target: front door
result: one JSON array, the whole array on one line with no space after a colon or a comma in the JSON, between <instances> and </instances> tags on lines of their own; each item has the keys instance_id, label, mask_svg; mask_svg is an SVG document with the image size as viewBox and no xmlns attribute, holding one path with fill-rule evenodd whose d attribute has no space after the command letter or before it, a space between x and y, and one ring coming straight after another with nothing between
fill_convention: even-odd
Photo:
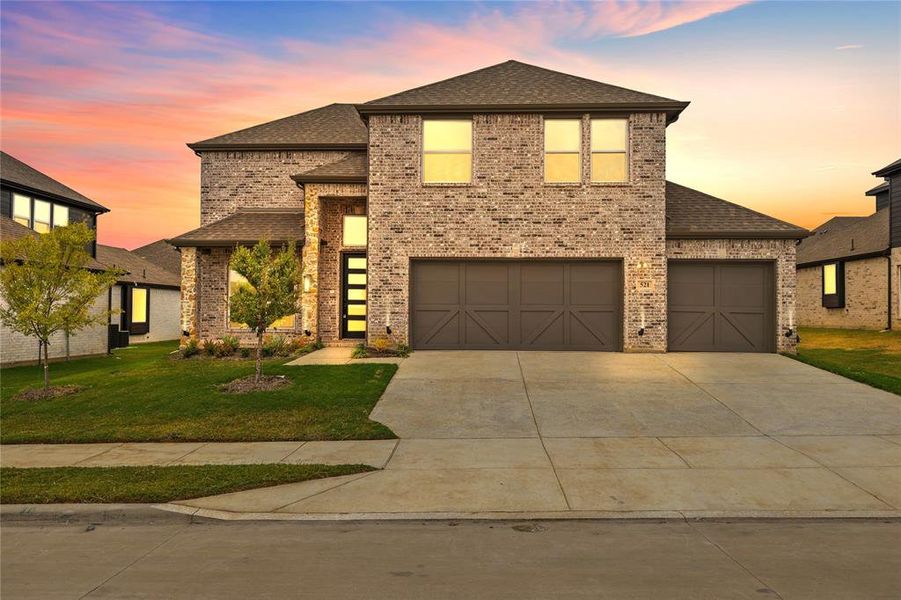
<instances>
[{"instance_id":1,"label":"front door","mask_svg":"<svg viewBox=\"0 0 901 600\"><path fill-rule=\"evenodd\" d=\"M343 255L342 272L342 302L341 333L343 338L365 338L366 326L367 260L365 253L348 253Z\"/></svg>"}]
</instances>

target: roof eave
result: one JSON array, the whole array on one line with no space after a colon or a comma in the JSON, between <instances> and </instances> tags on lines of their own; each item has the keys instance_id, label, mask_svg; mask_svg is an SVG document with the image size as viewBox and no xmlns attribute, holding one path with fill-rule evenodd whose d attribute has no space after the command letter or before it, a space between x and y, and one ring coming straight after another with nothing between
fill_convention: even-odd
<instances>
[{"instance_id":1,"label":"roof eave","mask_svg":"<svg viewBox=\"0 0 901 600\"><path fill-rule=\"evenodd\" d=\"M214 248L244 246L254 245L263 239L233 240L209 240L185 238L186 239L175 238L165 240L169 243L178 248L186 247L205 248ZM296 239L287 240L275 239L266 239L271 244L278 244L301 243L306 239L302 236Z\"/></svg>"},{"instance_id":2,"label":"roof eave","mask_svg":"<svg viewBox=\"0 0 901 600\"><path fill-rule=\"evenodd\" d=\"M610 113L637 112L666 112L668 123L675 122L683 110L689 106L689 102L672 101L668 102L561 104L495 104L475 105L471 104L455 105L384 105L358 104L354 106L362 117L381 114L462 114L485 113L554 113L577 112Z\"/></svg>"},{"instance_id":3,"label":"roof eave","mask_svg":"<svg viewBox=\"0 0 901 600\"><path fill-rule=\"evenodd\" d=\"M338 176L316 175L306 175L300 174L298 175L292 175L290 178L299 184L308 183L367 183L367 176Z\"/></svg>"},{"instance_id":4,"label":"roof eave","mask_svg":"<svg viewBox=\"0 0 901 600\"><path fill-rule=\"evenodd\" d=\"M188 143L187 147L196 152L213 151L272 151L289 150L322 151L334 150L338 151L343 150L363 150L367 149L367 144L363 143L303 144L294 143L288 144L256 144L238 143L234 144L226 143L214 143L208 144L204 142L197 142L195 143Z\"/></svg>"},{"instance_id":5,"label":"roof eave","mask_svg":"<svg viewBox=\"0 0 901 600\"><path fill-rule=\"evenodd\" d=\"M784 231L769 230L757 231L705 231L683 230L672 230L666 232L666 240L677 240L681 239L690 240L723 239L791 239L796 240L805 238L809 236L810 232L806 230Z\"/></svg>"},{"instance_id":6,"label":"roof eave","mask_svg":"<svg viewBox=\"0 0 901 600\"><path fill-rule=\"evenodd\" d=\"M875 177L888 177L896 173L901 172L901 158L888 165L872 173Z\"/></svg>"},{"instance_id":7,"label":"roof eave","mask_svg":"<svg viewBox=\"0 0 901 600\"><path fill-rule=\"evenodd\" d=\"M843 255L801 262L796 262L796 268L802 268L818 266L837 261L843 261L862 260L866 259L890 256L891 252L891 248L887 247L885 249L866 253Z\"/></svg>"},{"instance_id":8,"label":"roof eave","mask_svg":"<svg viewBox=\"0 0 901 600\"><path fill-rule=\"evenodd\" d=\"M0 178L1 184L30 194L39 195L49 199L70 204L98 214L109 212L111 210L103 206L98 203L90 204L53 193L38 189L5 179Z\"/></svg>"}]
</instances>

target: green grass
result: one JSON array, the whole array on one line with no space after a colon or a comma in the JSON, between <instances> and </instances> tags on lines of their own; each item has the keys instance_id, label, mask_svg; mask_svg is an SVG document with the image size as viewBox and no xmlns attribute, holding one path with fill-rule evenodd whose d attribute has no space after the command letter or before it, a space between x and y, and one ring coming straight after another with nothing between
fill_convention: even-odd
<instances>
[{"instance_id":1,"label":"green grass","mask_svg":"<svg viewBox=\"0 0 901 600\"><path fill-rule=\"evenodd\" d=\"M374 468L364 465L317 465L260 464L256 465L231 465L122 467L0 468L0 504L84 503L160 503L335 476L371 471Z\"/></svg>"},{"instance_id":2,"label":"green grass","mask_svg":"<svg viewBox=\"0 0 901 600\"><path fill-rule=\"evenodd\" d=\"M820 329L802 328L798 331L801 339L798 353L794 358L820 368L875 387L901 395L901 331L884 332L864 330Z\"/></svg>"},{"instance_id":3,"label":"green grass","mask_svg":"<svg viewBox=\"0 0 901 600\"><path fill-rule=\"evenodd\" d=\"M2 419L1 443L60 443L150 441L244 441L386 439L396 437L387 427L367 417L398 367L388 364L284 366L285 358L266 360L263 373L288 375L293 383L277 391L232 395L220 393L216 386L253 373L252 360L171 359L169 353L177 348L173 342L138 345L116 351L113 355L51 364L51 384L77 384L86 388L76 394L43 401L13 400L13 396L22 389L41 385L41 371L34 366L3 369L0 375L0 415Z\"/></svg>"}]
</instances>

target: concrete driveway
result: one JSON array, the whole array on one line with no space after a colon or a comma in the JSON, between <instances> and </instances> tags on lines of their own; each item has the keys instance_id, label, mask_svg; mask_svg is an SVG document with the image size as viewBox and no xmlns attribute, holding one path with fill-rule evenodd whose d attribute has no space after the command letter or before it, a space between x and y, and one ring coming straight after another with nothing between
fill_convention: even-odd
<instances>
[{"instance_id":1,"label":"concrete driveway","mask_svg":"<svg viewBox=\"0 0 901 600\"><path fill-rule=\"evenodd\" d=\"M392 428L401 438L382 471L331 480L321 480L185 502L189 509L269 514L301 518L341 514L358 516L643 516L666 517L742 515L773 516L901 515L901 398L778 355L736 354L677 354L657 355L543 352L417 352L404 362L370 416Z\"/></svg>"}]
</instances>

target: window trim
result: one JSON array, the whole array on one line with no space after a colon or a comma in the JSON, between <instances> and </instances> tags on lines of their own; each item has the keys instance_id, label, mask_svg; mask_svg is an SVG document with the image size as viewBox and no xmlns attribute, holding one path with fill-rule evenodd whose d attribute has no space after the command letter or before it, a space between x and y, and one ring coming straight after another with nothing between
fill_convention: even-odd
<instances>
[{"instance_id":1,"label":"window trim","mask_svg":"<svg viewBox=\"0 0 901 600\"><path fill-rule=\"evenodd\" d=\"M584 147L584 118L580 115L578 116L556 116L548 117L542 116L541 138L542 144L542 171L541 175L543 184L549 186L567 186L582 185L584 177ZM547 161L546 159L548 154L573 154L573 151L550 151L546 150L546 123L549 121L575 121L579 123L578 158L579 173L577 179L569 181L547 181Z\"/></svg>"},{"instance_id":2,"label":"window trim","mask_svg":"<svg viewBox=\"0 0 901 600\"><path fill-rule=\"evenodd\" d=\"M231 278L230 274L233 270L228 263L225 265L226 285L226 292L225 315L226 330L230 332L241 333L252 333L251 329L247 326L243 327L234 327L230 318L230 302L231 294L230 290ZM271 327L267 328L267 332L272 332L295 333L298 331L298 323L301 322L299 309L298 312L293 313L294 322L291 328L281 328Z\"/></svg>"},{"instance_id":3,"label":"window trim","mask_svg":"<svg viewBox=\"0 0 901 600\"><path fill-rule=\"evenodd\" d=\"M475 172L475 129L472 117L462 118L455 116L439 117L429 116L428 118L424 117L420 119L420 182L422 186L455 187L465 187L472 186ZM448 181L444 182L438 181L426 181L425 176L425 158L426 154L463 154L466 152L445 150L439 151L427 151L425 148L425 123L429 121L445 121L468 122L470 125L470 148L468 152L470 159L470 176L468 181Z\"/></svg>"},{"instance_id":4,"label":"window trim","mask_svg":"<svg viewBox=\"0 0 901 600\"><path fill-rule=\"evenodd\" d=\"M10 218L15 221L18 218L15 211L15 201L16 197L24 198L27 202L28 210L28 225L23 225L36 232L35 225L37 222L35 212L36 202L43 202L49 205L49 216L50 221L48 225L51 230L56 227L61 226L66 226L71 224L71 212L72 206L40 196L20 192L13 189L10 192ZM57 208L62 208L66 209L67 217L65 225L56 223Z\"/></svg>"},{"instance_id":5,"label":"window trim","mask_svg":"<svg viewBox=\"0 0 901 600\"><path fill-rule=\"evenodd\" d=\"M629 116L589 116L588 131L589 138L588 142L589 162L589 184L607 186L626 185L632 182L631 177L632 173L631 164L631 122ZM594 151L592 144L592 121L603 121L601 120L616 121L624 121L626 126L625 131L625 142L623 151ZM593 158L594 154L624 154L626 171L624 180L614 181L598 180L594 179Z\"/></svg>"},{"instance_id":6,"label":"window trim","mask_svg":"<svg viewBox=\"0 0 901 600\"><path fill-rule=\"evenodd\" d=\"M844 261L831 261L822 264L820 268L821 280L821 292L822 306L828 309L845 308L845 276ZM826 294L826 266L835 266L836 289L835 293Z\"/></svg>"},{"instance_id":7,"label":"window trim","mask_svg":"<svg viewBox=\"0 0 901 600\"><path fill-rule=\"evenodd\" d=\"M144 285L125 285L126 295L126 328L129 332L129 335L147 335L150 331L151 288ZM146 302L145 307L146 313L146 317L145 321L137 323L132 320L134 312L134 290L141 289L146 291Z\"/></svg>"}]
</instances>

